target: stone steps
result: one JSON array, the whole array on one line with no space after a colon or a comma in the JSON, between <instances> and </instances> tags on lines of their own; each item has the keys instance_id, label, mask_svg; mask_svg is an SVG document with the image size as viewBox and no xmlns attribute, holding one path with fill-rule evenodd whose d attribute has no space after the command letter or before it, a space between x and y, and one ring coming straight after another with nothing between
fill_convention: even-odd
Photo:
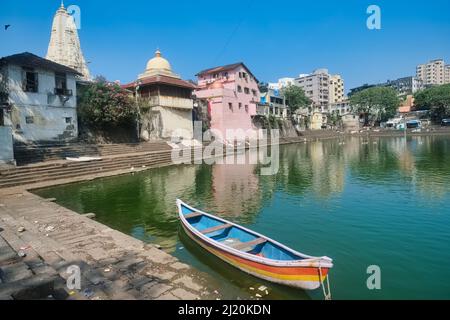
<instances>
[{"instance_id":1,"label":"stone steps","mask_svg":"<svg viewBox=\"0 0 450 320\"><path fill-rule=\"evenodd\" d=\"M154 142L135 144L120 144L102 145L72 144L68 145L42 146L15 146L15 155L17 163L21 165L39 162L62 160L68 157L91 156L109 156L127 153L148 152L166 150L170 150L170 148L166 142L160 141L162 142Z\"/></svg>"},{"instance_id":2,"label":"stone steps","mask_svg":"<svg viewBox=\"0 0 450 320\"><path fill-rule=\"evenodd\" d=\"M52 165L48 165L29 167L28 168L20 167L13 169L5 170L0 172L0 177L9 178L23 176L23 177L33 175L37 173L41 173L44 174L54 172L64 171L68 169L74 170L92 167L97 167L106 166L112 163L116 164L133 161L137 161L153 159L163 158L170 158L170 153L161 153L159 154L138 154L131 157L129 155L121 157L109 158L98 160L86 162L66 162L56 163Z\"/></svg>"},{"instance_id":3,"label":"stone steps","mask_svg":"<svg viewBox=\"0 0 450 320\"><path fill-rule=\"evenodd\" d=\"M54 294L55 284L57 280L56 271L51 274L39 274L37 268L33 268L36 264L28 264L26 259L20 258L16 251L11 247L9 243L0 236L0 300L6 300L41 299L45 299L49 296Z\"/></svg>"},{"instance_id":4,"label":"stone steps","mask_svg":"<svg viewBox=\"0 0 450 320\"><path fill-rule=\"evenodd\" d=\"M106 162L97 162L74 167L71 166L55 168L50 171L42 171L38 170L35 172L31 171L23 175L19 173L3 176L0 182L0 188L12 187L26 184L37 183L51 180L64 179L105 172L128 169L132 167L138 169L144 166L148 167L171 163L171 154L162 154L149 157L147 154L139 157L126 157L120 160L112 159Z\"/></svg>"}]
</instances>

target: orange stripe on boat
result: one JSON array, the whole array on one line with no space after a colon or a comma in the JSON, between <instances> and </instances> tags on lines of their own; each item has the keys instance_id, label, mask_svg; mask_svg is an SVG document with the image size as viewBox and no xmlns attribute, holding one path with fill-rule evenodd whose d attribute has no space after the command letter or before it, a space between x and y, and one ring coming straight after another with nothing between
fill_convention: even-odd
<instances>
[{"instance_id":1,"label":"orange stripe on boat","mask_svg":"<svg viewBox=\"0 0 450 320\"><path fill-rule=\"evenodd\" d=\"M237 267L243 268L259 274L282 280L292 280L313 281L320 282L319 269L316 267L281 267L271 266L242 258L215 247L197 236L188 230L183 226L192 239L207 250L225 260L229 263ZM329 270L327 267L322 269L323 281L326 277Z\"/></svg>"}]
</instances>

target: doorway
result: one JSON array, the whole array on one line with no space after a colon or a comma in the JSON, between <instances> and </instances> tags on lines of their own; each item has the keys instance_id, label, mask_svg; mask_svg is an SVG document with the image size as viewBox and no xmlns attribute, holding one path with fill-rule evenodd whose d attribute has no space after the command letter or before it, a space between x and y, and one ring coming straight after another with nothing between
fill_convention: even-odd
<instances>
[{"instance_id":1,"label":"doorway","mask_svg":"<svg viewBox=\"0 0 450 320\"><path fill-rule=\"evenodd\" d=\"M0 108L0 126L4 126L4 109L2 108Z\"/></svg>"}]
</instances>

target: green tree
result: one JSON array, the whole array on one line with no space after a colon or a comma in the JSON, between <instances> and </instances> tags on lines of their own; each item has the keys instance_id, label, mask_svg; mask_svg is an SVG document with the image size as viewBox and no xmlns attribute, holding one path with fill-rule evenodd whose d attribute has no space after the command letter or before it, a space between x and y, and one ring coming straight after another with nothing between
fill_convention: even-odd
<instances>
[{"instance_id":1,"label":"green tree","mask_svg":"<svg viewBox=\"0 0 450 320\"><path fill-rule=\"evenodd\" d=\"M450 115L450 84L444 84L446 85L434 86L420 91L415 94L415 105L418 109L425 110L430 110L433 118L436 120L440 120L445 117Z\"/></svg>"},{"instance_id":2,"label":"green tree","mask_svg":"<svg viewBox=\"0 0 450 320\"><path fill-rule=\"evenodd\" d=\"M312 102L305 94L302 88L299 87L294 85L290 85L282 89L282 95L284 95L290 108L292 113L293 113L300 108L306 108L310 106Z\"/></svg>"},{"instance_id":3,"label":"green tree","mask_svg":"<svg viewBox=\"0 0 450 320\"><path fill-rule=\"evenodd\" d=\"M269 87L268 83L264 82L262 82L258 84L259 91L262 93L264 93L268 92L268 87Z\"/></svg>"},{"instance_id":4,"label":"green tree","mask_svg":"<svg viewBox=\"0 0 450 320\"><path fill-rule=\"evenodd\" d=\"M136 108L135 103L131 97L129 92L123 89L117 84L105 82L95 82L88 85L81 94L79 101L79 110L80 118L84 121L98 127L107 126L123 125L132 124L136 118Z\"/></svg>"},{"instance_id":5,"label":"green tree","mask_svg":"<svg viewBox=\"0 0 450 320\"><path fill-rule=\"evenodd\" d=\"M350 97L350 103L354 111L364 115L365 121L365 125L368 125L371 120L378 121L385 121L394 116L397 112L401 101L396 92L393 88L385 87L372 87L356 93Z\"/></svg>"}]
</instances>

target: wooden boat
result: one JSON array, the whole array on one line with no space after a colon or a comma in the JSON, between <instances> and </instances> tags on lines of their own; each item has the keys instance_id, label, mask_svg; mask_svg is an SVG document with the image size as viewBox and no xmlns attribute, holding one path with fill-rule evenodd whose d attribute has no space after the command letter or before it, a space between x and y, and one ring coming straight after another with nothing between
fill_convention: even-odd
<instances>
[{"instance_id":1,"label":"wooden boat","mask_svg":"<svg viewBox=\"0 0 450 320\"><path fill-rule=\"evenodd\" d=\"M332 259L325 257L312 257L293 250L269 238L233 223L191 207L180 200L176 201L183 228L189 237L209 252L235 267L247 273L271 282L307 290L314 290L322 286L326 298L330 298L329 291L329 280L328 282L328 294L324 285L328 277L329 270L333 267Z\"/></svg>"}]
</instances>

